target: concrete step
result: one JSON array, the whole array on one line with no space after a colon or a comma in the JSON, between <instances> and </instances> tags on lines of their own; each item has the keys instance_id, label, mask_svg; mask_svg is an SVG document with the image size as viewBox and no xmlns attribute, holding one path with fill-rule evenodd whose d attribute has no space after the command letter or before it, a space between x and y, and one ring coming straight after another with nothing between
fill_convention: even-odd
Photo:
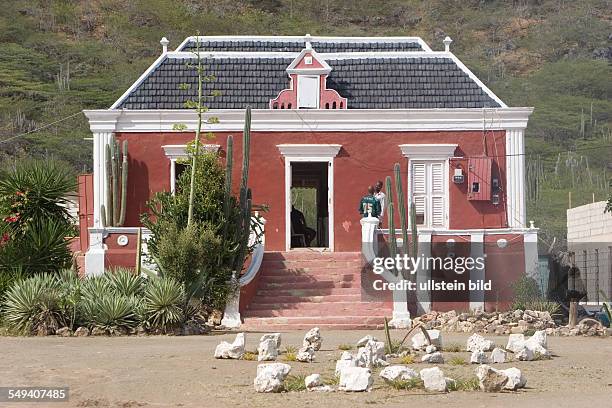
<instances>
[{"instance_id":1,"label":"concrete step","mask_svg":"<svg viewBox=\"0 0 612 408\"><path fill-rule=\"evenodd\" d=\"M313 303L336 302L358 302L361 300L361 296L360 292L355 294L330 295L312 296L261 296L254 299L252 303L263 304L286 303Z\"/></svg>"},{"instance_id":2,"label":"concrete step","mask_svg":"<svg viewBox=\"0 0 612 408\"><path fill-rule=\"evenodd\" d=\"M312 275L308 274L296 275L286 274L288 275L262 275L259 280L261 284L268 283L274 284L303 283L330 282L342 283L345 282L360 282L361 280L359 274L348 274L326 275Z\"/></svg>"},{"instance_id":3,"label":"concrete step","mask_svg":"<svg viewBox=\"0 0 612 408\"><path fill-rule=\"evenodd\" d=\"M322 318L318 317L280 317L258 318L247 318L241 329L250 330L265 330L269 331L292 330L305 330L316 326L322 329L342 329L346 330L367 329L381 329L384 325L384 314L379 314L375 316L327 316ZM391 314L390 310L387 314Z\"/></svg>"},{"instance_id":4,"label":"concrete step","mask_svg":"<svg viewBox=\"0 0 612 408\"><path fill-rule=\"evenodd\" d=\"M260 289L257 291L256 298L264 297L271 298L282 296L317 296L340 295L350 295L348 294L361 295L361 287L350 287L346 288L338 287L332 287L330 288L294 288L290 289L284 288L272 288L268 290Z\"/></svg>"},{"instance_id":5,"label":"concrete step","mask_svg":"<svg viewBox=\"0 0 612 408\"><path fill-rule=\"evenodd\" d=\"M371 302L349 301L341 302L343 301L333 302L329 301L319 302L299 302L301 303L291 302L261 303L256 300L249 305L248 310L251 311L261 310L265 311L270 310L280 311L285 310L323 311L331 312L337 310L344 310L365 311L374 310L385 307L385 302ZM355 313L355 315L361 315L361 313Z\"/></svg>"}]
</instances>

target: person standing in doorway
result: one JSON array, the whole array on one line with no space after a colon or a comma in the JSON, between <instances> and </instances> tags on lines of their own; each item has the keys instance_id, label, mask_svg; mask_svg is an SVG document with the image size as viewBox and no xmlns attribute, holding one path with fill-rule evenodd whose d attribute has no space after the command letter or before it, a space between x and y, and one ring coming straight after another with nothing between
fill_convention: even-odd
<instances>
[{"instance_id":1,"label":"person standing in doorway","mask_svg":"<svg viewBox=\"0 0 612 408\"><path fill-rule=\"evenodd\" d=\"M367 195L361 198L359 206L359 211L362 217L379 217L381 211L380 202L375 198L374 193L374 186L369 186L367 191Z\"/></svg>"},{"instance_id":2,"label":"person standing in doorway","mask_svg":"<svg viewBox=\"0 0 612 408\"><path fill-rule=\"evenodd\" d=\"M374 196L378 201L380 205L380 214L378 217L381 223L384 215L384 211L386 203L386 196L384 192L382 192L383 183L380 179L375 185L374 190Z\"/></svg>"}]
</instances>

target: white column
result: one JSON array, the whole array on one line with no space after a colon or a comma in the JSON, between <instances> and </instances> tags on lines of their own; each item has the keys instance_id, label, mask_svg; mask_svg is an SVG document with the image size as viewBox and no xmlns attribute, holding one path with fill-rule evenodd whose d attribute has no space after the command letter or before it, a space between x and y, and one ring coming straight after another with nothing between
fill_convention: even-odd
<instances>
[{"instance_id":1,"label":"white column","mask_svg":"<svg viewBox=\"0 0 612 408\"><path fill-rule=\"evenodd\" d=\"M105 257L106 245L104 244L104 240L106 233L103 228L93 228L89 228L89 238L90 242L88 251L85 255L85 276L98 276L104 274L105 264Z\"/></svg>"},{"instance_id":2,"label":"white column","mask_svg":"<svg viewBox=\"0 0 612 408\"><path fill-rule=\"evenodd\" d=\"M170 161L170 189L172 194L174 194L176 189L176 160L177 159L173 158Z\"/></svg>"},{"instance_id":3,"label":"white column","mask_svg":"<svg viewBox=\"0 0 612 408\"><path fill-rule=\"evenodd\" d=\"M484 233L471 233L470 257L473 259L484 258ZM475 290L469 291L470 301L470 310L484 310L485 302L485 294L484 290ZM470 269L469 274L470 281L475 282L484 282L485 278L485 269L476 267Z\"/></svg>"},{"instance_id":4,"label":"white column","mask_svg":"<svg viewBox=\"0 0 612 408\"><path fill-rule=\"evenodd\" d=\"M509 227L522 228L526 226L525 180L524 129L506 129L506 189L507 211L508 223Z\"/></svg>"},{"instance_id":5,"label":"white column","mask_svg":"<svg viewBox=\"0 0 612 408\"><path fill-rule=\"evenodd\" d=\"M106 200L106 173L105 169L106 163L106 145L111 139L113 133L109 132L93 131L93 170L94 204L94 227L98 228L102 227L101 220L101 206L105 204Z\"/></svg>"}]
</instances>

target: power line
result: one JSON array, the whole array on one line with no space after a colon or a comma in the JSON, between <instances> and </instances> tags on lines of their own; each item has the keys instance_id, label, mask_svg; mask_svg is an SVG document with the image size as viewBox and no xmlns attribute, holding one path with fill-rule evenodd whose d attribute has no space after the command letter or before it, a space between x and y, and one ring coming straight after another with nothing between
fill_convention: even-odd
<instances>
[{"instance_id":1,"label":"power line","mask_svg":"<svg viewBox=\"0 0 612 408\"><path fill-rule=\"evenodd\" d=\"M29 134L34 133L52 126L58 123L65 121L74 117L81 114L82 112L80 111L73 114L53 122L44 125L37 128L31 130L27 132L15 135L4 140L0 140L0 144L6 143L17 138L25 136Z\"/></svg>"}]
</instances>

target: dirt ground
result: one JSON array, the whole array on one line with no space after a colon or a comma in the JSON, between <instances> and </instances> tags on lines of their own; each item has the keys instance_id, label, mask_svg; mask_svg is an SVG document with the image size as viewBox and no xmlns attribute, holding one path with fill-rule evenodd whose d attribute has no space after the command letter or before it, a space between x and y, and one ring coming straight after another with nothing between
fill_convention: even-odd
<instances>
[{"instance_id":1,"label":"dirt ground","mask_svg":"<svg viewBox=\"0 0 612 408\"><path fill-rule=\"evenodd\" d=\"M213 353L216 345L222 340L233 341L234 333L183 337L158 336L148 337L30 338L0 337L0 386L70 386L70 401L66 403L0 403L0 406L33 407L247 407L314 407L353 408L366 405L390 407L429 407L443 405L447 407L572 407L596 407L611 406L612 388L612 338L565 338L549 337L549 347L555 356L550 360L497 364L501 368L515 366L521 369L527 378L527 388L521 391L490 394L478 391L431 394L421 391L398 391L385 386L375 371L375 388L369 393L328 393L298 392L275 394L257 394L252 387L258 361L214 360ZM372 334L383 340L383 331L323 331L323 349L316 354L316 363L290 362L293 374L319 373L324 377L332 377L336 360L342 352L337 347L342 344L353 344L365 334ZM444 364L439 366L448 377L469 378L474 376L476 366L454 366ZM299 346L304 332L282 333L283 346ZM447 346L452 343L464 345L468 335L444 333L443 341ZM247 350L256 350L260 333L247 333ZM447 362L454 356L460 356L469 361L469 352L456 353L444 352ZM507 338L490 336L499 345L505 345ZM417 371L427 366L422 363L410 365ZM393 331L393 338L403 338L402 331Z\"/></svg>"}]
</instances>

